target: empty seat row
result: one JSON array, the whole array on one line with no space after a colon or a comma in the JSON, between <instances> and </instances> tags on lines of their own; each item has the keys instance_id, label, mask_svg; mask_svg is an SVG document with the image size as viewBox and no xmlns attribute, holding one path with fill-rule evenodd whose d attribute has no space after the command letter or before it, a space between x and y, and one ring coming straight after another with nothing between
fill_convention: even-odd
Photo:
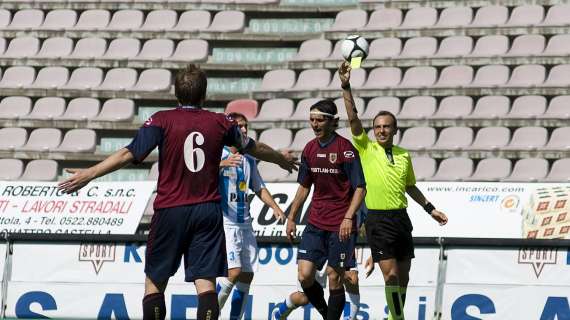
<instances>
[{"instance_id":1,"label":"empty seat row","mask_svg":"<svg viewBox=\"0 0 570 320\"><path fill-rule=\"evenodd\" d=\"M539 25L549 26L566 25L570 23L570 4L560 4L550 7L546 12L545 7L538 5L523 5L515 7L511 11L506 6L496 5L485 6L477 9L465 6L454 6L444 9L440 15L434 7L414 7L405 12L397 8L383 8L375 10L368 16L367 12L361 9L351 9L342 11L337 14L334 23L328 31L379 31L389 29L449 28L468 27L494 27L498 26L513 27L521 27Z\"/></svg>"},{"instance_id":2,"label":"empty seat row","mask_svg":"<svg viewBox=\"0 0 570 320\"><path fill-rule=\"evenodd\" d=\"M478 58L502 56L507 57L548 56L565 56L570 54L570 35L562 34L553 36L547 41L544 35L522 35L517 37L511 42L507 36L501 35L488 35L475 39L470 36L451 36L439 40L433 37L420 37L410 38L405 41L399 38L387 37L375 39L370 43L368 60L375 59L439 58L454 58L459 57ZM330 60L338 61L342 60L341 49L342 41L337 41L333 50L331 41L326 39L311 39L302 43L298 52L290 61L315 61Z\"/></svg>"},{"instance_id":3,"label":"empty seat row","mask_svg":"<svg viewBox=\"0 0 570 320\"><path fill-rule=\"evenodd\" d=\"M198 31L217 32L241 32L245 27L245 14L240 11L219 11L212 19L212 15L209 11L199 10L184 11L179 15L175 10L158 10L152 11L147 14L140 10L130 9L120 10L113 12L101 9L86 10L82 12L66 9L59 9L46 12L36 9L24 9L17 11L13 14L8 10L0 9L0 29L7 30L21 30L64 31L148 31L152 32L169 31L194 32Z\"/></svg>"},{"instance_id":4,"label":"empty seat row","mask_svg":"<svg viewBox=\"0 0 570 320\"><path fill-rule=\"evenodd\" d=\"M25 165L23 161L19 159L0 159L0 180L11 180L34 181L55 181L58 176L58 163L53 160L44 159L32 160Z\"/></svg>"},{"instance_id":5,"label":"empty seat row","mask_svg":"<svg viewBox=\"0 0 570 320\"><path fill-rule=\"evenodd\" d=\"M570 85L570 64L555 65L549 72L544 65L530 64L517 66L512 69L505 65L486 65L476 69L467 65L454 65L445 67L440 72L433 66L417 66L404 70L397 67L379 67L372 69L368 75L364 69L355 69L351 76L351 87L358 89L387 89L392 88L399 89L422 88L455 88L472 87L477 88L500 87L564 87ZM338 70L332 77L329 69L311 69L303 70L297 78L295 71L288 69L270 70L265 74L259 92L287 91L340 90L340 82L338 78Z\"/></svg>"},{"instance_id":6,"label":"empty seat row","mask_svg":"<svg viewBox=\"0 0 570 320\"><path fill-rule=\"evenodd\" d=\"M93 67L77 68L70 73L69 69L65 67L45 67L39 70L36 77L36 71L33 67L23 66L14 66L6 69L0 81L0 88L27 89L48 89L77 90L144 91L156 92L159 91L169 91L171 87L172 76L170 71L165 69L148 69L144 70L139 74L134 68L116 68L108 70L105 74L102 69Z\"/></svg>"},{"instance_id":7,"label":"empty seat row","mask_svg":"<svg viewBox=\"0 0 570 320\"><path fill-rule=\"evenodd\" d=\"M23 58L50 59L93 59L110 60L133 59L143 61L157 61L161 60L175 62L207 61L209 50L208 41L197 39L184 40L175 45L175 41L168 39L153 39L146 41L141 47L141 40L132 38L119 38L108 41L102 38L93 37L80 39L76 42L70 38L62 37L49 38L41 42L37 37L19 37L11 40L8 44L4 38L0 38L0 58L10 58L19 59Z\"/></svg>"},{"instance_id":8,"label":"empty seat row","mask_svg":"<svg viewBox=\"0 0 570 320\"><path fill-rule=\"evenodd\" d=\"M105 101L101 108L101 101L94 98L75 98L66 103L65 99L60 97L44 97L37 100L33 103L31 98L22 96L11 96L3 98L0 102L0 119L42 120L64 120L83 121L87 120L102 121L130 121L134 120L135 106L134 100L117 98Z\"/></svg>"},{"instance_id":9,"label":"empty seat row","mask_svg":"<svg viewBox=\"0 0 570 320\"><path fill-rule=\"evenodd\" d=\"M474 98L470 96L448 96L438 102L436 98L431 96L414 96L402 100L396 97L379 97L373 98L366 103L362 98L356 97L355 102L360 118L364 120L373 119L378 112L383 110L389 111L402 120L478 119L485 120L537 119L548 120L570 120L570 95L552 97L549 102L545 96L529 95L516 97L512 100L505 96L483 96L474 102ZM285 98L265 100L259 109L257 100L245 99L232 100L226 107L226 113L233 112L240 112L253 122L260 121L300 121L307 120L309 116L309 108L320 99L316 98L303 99L295 106L293 100ZM341 119L347 119L343 98L334 99Z\"/></svg>"},{"instance_id":10,"label":"empty seat row","mask_svg":"<svg viewBox=\"0 0 570 320\"><path fill-rule=\"evenodd\" d=\"M34 129L29 135L25 128L2 128L0 131L0 150L9 151L57 152L68 152L72 153L83 152L94 152L96 147L96 134L94 130L88 129L72 129L63 134L61 130L56 128L42 128Z\"/></svg>"}]
</instances>

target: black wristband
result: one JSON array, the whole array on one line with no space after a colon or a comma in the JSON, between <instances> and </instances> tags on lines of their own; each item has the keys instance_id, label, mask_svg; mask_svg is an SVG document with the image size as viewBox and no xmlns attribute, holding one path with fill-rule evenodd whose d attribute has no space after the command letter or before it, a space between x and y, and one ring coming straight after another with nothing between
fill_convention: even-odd
<instances>
[{"instance_id":1,"label":"black wristband","mask_svg":"<svg viewBox=\"0 0 570 320\"><path fill-rule=\"evenodd\" d=\"M341 88L345 90L347 90L351 88L350 83L348 83L344 85L341 85Z\"/></svg>"},{"instance_id":2,"label":"black wristband","mask_svg":"<svg viewBox=\"0 0 570 320\"><path fill-rule=\"evenodd\" d=\"M432 211L435 210L435 207L429 202L423 206L424 209L427 213L431 215Z\"/></svg>"}]
</instances>

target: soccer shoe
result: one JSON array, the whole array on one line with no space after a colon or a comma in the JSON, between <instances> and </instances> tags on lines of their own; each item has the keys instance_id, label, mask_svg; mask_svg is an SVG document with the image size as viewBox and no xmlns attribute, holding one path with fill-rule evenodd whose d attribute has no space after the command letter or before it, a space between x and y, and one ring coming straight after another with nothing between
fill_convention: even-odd
<instances>
[{"instance_id":1,"label":"soccer shoe","mask_svg":"<svg viewBox=\"0 0 570 320\"><path fill-rule=\"evenodd\" d=\"M283 312L280 311L280 308L274 308L271 315L270 319L273 320L286 320L288 316L293 310L288 308Z\"/></svg>"}]
</instances>

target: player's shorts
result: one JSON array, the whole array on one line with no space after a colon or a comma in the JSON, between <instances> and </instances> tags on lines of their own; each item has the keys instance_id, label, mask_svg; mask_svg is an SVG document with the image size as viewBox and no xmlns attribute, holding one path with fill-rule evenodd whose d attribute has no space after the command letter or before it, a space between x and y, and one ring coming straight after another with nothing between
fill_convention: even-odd
<instances>
[{"instance_id":1,"label":"player's shorts","mask_svg":"<svg viewBox=\"0 0 570 320\"><path fill-rule=\"evenodd\" d=\"M239 268L244 272L253 272L257 271L258 251L257 243L252 226L238 226L224 225L228 266L228 269Z\"/></svg>"},{"instance_id":2,"label":"player's shorts","mask_svg":"<svg viewBox=\"0 0 570 320\"><path fill-rule=\"evenodd\" d=\"M156 210L152 218L147 243L145 267L145 273L154 283L162 283L175 274L179 267L181 258L184 256L185 280L189 282L202 278L211 278L227 276L227 269L226 252L222 213L220 204L216 202L209 202L192 205L175 207Z\"/></svg>"},{"instance_id":3,"label":"player's shorts","mask_svg":"<svg viewBox=\"0 0 570 320\"><path fill-rule=\"evenodd\" d=\"M340 241L338 232L327 231L318 228L308 223L303 232L299 246L297 259L310 261L314 263L317 269L321 270L328 260L328 265L334 268L348 268L352 267L356 264L356 260L353 258L354 254L354 250L357 234L353 232L348 239L344 241ZM350 265L352 262L354 265Z\"/></svg>"},{"instance_id":4,"label":"player's shorts","mask_svg":"<svg viewBox=\"0 0 570 320\"><path fill-rule=\"evenodd\" d=\"M369 210L366 221L366 227L367 239L370 246L373 261L377 262L381 260L392 259L402 260L414 258L414 247L412 233L413 228L411 222L405 209L398 210Z\"/></svg>"}]
</instances>

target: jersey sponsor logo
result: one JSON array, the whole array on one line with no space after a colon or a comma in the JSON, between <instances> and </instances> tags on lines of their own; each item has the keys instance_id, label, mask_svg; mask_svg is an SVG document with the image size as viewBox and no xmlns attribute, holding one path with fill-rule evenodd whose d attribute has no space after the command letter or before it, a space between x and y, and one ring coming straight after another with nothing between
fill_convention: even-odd
<instances>
[{"instance_id":1,"label":"jersey sponsor logo","mask_svg":"<svg viewBox=\"0 0 570 320\"><path fill-rule=\"evenodd\" d=\"M114 243L110 244L98 243L81 243L79 250L79 261L87 261L92 263L96 274L98 274L102 267L103 263L107 261L111 262L115 262L115 256L116 246Z\"/></svg>"},{"instance_id":2,"label":"jersey sponsor logo","mask_svg":"<svg viewBox=\"0 0 570 320\"><path fill-rule=\"evenodd\" d=\"M317 154L317 158L326 158L326 154Z\"/></svg>"},{"instance_id":3,"label":"jersey sponsor logo","mask_svg":"<svg viewBox=\"0 0 570 320\"><path fill-rule=\"evenodd\" d=\"M299 249L298 251L299 253L303 253L304 254L308 252L304 249Z\"/></svg>"},{"instance_id":4,"label":"jersey sponsor logo","mask_svg":"<svg viewBox=\"0 0 570 320\"><path fill-rule=\"evenodd\" d=\"M347 158L354 158L354 156L355 156L353 151L344 151L344 157Z\"/></svg>"},{"instance_id":5,"label":"jersey sponsor logo","mask_svg":"<svg viewBox=\"0 0 570 320\"><path fill-rule=\"evenodd\" d=\"M339 174L340 172L340 170L336 168L317 168L314 167L310 168L311 172L316 173L334 174Z\"/></svg>"},{"instance_id":6,"label":"jersey sponsor logo","mask_svg":"<svg viewBox=\"0 0 570 320\"><path fill-rule=\"evenodd\" d=\"M329 156L329 162L333 164L336 163L337 157L337 153L330 153Z\"/></svg>"}]
</instances>

